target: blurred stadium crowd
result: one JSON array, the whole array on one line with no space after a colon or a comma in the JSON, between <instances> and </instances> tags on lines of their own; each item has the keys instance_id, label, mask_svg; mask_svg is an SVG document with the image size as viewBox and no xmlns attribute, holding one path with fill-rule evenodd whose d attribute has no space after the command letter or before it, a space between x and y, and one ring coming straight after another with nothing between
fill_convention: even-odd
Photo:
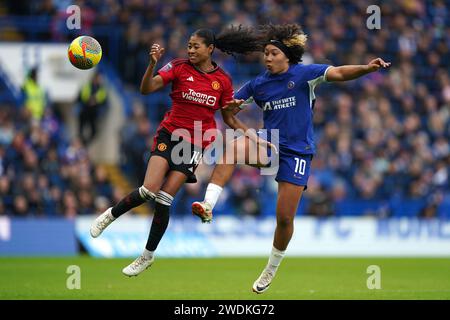
<instances>
[{"instance_id":1,"label":"blurred stadium crowd","mask_svg":"<svg viewBox=\"0 0 450 320\"><path fill-rule=\"evenodd\" d=\"M75 2L82 10L82 34L94 35L102 44L105 56L115 62L116 70L130 91L136 91L148 62L148 48L151 43L158 42L166 48L163 64L174 58L186 56L186 42L191 32L200 27L208 27L218 32L227 25L257 25L263 23L300 23L308 37L308 50L303 59L304 63L363 64L378 56L393 63L391 68L345 84L325 84L316 91L317 100L314 111L315 131L318 151L314 159L312 175L299 213L320 216L355 214L436 216L450 214L450 186L449 181L450 159L450 7L447 1L404 0L382 1L381 8L381 30L366 29L367 8L374 1L277 1L273 0L221 1L92 0ZM100 210L113 201L115 188L109 184L101 167L90 162L82 144L77 138L62 142L58 132L65 126L48 110L39 125L25 119L26 115L1 107L0 115L0 212L53 212L59 207L66 216ZM152 137L170 102L167 90L144 98L137 95L122 135L123 168L137 185L142 181ZM238 168L217 207L218 212L257 216L273 214L277 186L271 178L261 176L258 170L242 166ZM49 22L53 28L32 37L42 41L68 41L75 35L64 30L67 7L72 1L8 1L7 9L11 15L35 15L37 19ZM215 52L215 60L232 75L235 89L263 70L257 56L234 58ZM202 198L212 167L200 166L197 172L199 184L187 185L174 206L175 214L189 214L191 201ZM262 114L255 105L239 113L240 118L252 127L262 127ZM117 35L121 45L114 51L102 27ZM20 40L29 40L31 35L23 33ZM218 125L224 129L219 117Z\"/></svg>"},{"instance_id":2,"label":"blurred stadium crowd","mask_svg":"<svg viewBox=\"0 0 450 320\"><path fill-rule=\"evenodd\" d=\"M63 123L48 108L42 118L37 122L25 108L18 113L15 108L2 106L0 113L0 214L11 214L19 216L33 215L38 216L56 216L63 215L69 218L73 218L78 214L90 214L96 212L100 213L107 208L114 195L114 191L102 166L94 164L90 161L86 150L78 138L68 140Z\"/></svg>"}]
</instances>

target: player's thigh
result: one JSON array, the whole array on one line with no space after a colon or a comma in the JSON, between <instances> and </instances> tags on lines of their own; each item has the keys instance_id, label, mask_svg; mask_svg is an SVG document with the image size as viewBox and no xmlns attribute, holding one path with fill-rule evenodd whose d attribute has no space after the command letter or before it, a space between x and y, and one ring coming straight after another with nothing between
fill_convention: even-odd
<instances>
[{"instance_id":1,"label":"player's thigh","mask_svg":"<svg viewBox=\"0 0 450 320\"><path fill-rule=\"evenodd\" d=\"M269 162L269 158L267 154L267 148L266 144L262 143L258 143L251 139L247 137L241 136L231 141L226 147L226 160L229 161L233 159L234 163L241 164L245 164L256 167L262 167L267 166Z\"/></svg>"},{"instance_id":2,"label":"player's thigh","mask_svg":"<svg viewBox=\"0 0 450 320\"><path fill-rule=\"evenodd\" d=\"M261 167L265 167L269 165L270 160L268 156L267 144L261 140L257 142L252 139L245 137L245 148L246 164L255 167L259 168Z\"/></svg>"},{"instance_id":3,"label":"player's thigh","mask_svg":"<svg viewBox=\"0 0 450 320\"><path fill-rule=\"evenodd\" d=\"M153 155L150 159L148 163L144 181L143 185L150 191L156 194L160 190L163 183L166 175L169 170L169 164L167 160L161 156Z\"/></svg>"},{"instance_id":4,"label":"player's thigh","mask_svg":"<svg viewBox=\"0 0 450 320\"><path fill-rule=\"evenodd\" d=\"M278 184L278 190L277 205L276 214L278 223L288 224L292 222L294 218L300 201L305 187L300 185L293 184L288 182L280 181Z\"/></svg>"},{"instance_id":5,"label":"player's thigh","mask_svg":"<svg viewBox=\"0 0 450 320\"><path fill-rule=\"evenodd\" d=\"M174 197L182 186L186 182L187 178L186 174L180 171L177 171L173 170L168 173L167 178L166 180L161 188L161 190L173 196Z\"/></svg>"}]
</instances>

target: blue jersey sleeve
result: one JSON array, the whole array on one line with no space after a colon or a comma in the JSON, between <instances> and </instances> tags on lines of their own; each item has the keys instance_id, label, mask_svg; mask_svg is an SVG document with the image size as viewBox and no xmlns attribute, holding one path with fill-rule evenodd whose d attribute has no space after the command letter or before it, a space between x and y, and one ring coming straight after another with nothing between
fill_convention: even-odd
<instances>
[{"instance_id":1,"label":"blue jersey sleeve","mask_svg":"<svg viewBox=\"0 0 450 320\"><path fill-rule=\"evenodd\" d=\"M308 81L315 81L317 84L323 82L327 81L326 76L326 71L332 66L325 64L311 64L305 66L306 68Z\"/></svg>"},{"instance_id":2,"label":"blue jersey sleeve","mask_svg":"<svg viewBox=\"0 0 450 320\"><path fill-rule=\"evenodd\" d=\"M234 96L235 99L240 99L247 100L251 97L252 97L254 93L252 81L249 81L243 85L237 92Z\"/></svg>"}]
</instances>

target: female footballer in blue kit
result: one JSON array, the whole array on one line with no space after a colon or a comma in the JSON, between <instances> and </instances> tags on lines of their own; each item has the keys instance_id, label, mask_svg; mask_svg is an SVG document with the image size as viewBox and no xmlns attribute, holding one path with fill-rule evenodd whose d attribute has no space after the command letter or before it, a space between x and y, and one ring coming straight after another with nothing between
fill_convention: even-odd
<instances>
[{"instance_id":1,"label":"female footballer in blue kit","mask_svg":"<svg viewBox=\"0 0 450 320\"><path fill-rule=\"evenodd\" d=\"M313 110L315 99L314 88L322 82L346 81L358 78L366 74L377 71L381 68L388 68L390 64L377 57L366 65L347 65L336 67L323 64L304 65L300 63L305 47L307 37L296 23L287 25L268 25L260 26L264 42L264 63L267 70L263 73L245 84L225 107L238 111L243 108L245 101L252 97L257 105L263 109L264 128L269 132L273 129L279 129L279 168L275 179L278 183L278 191L276 213L276 227L274 235L273 246L268 263L259 277L253 284L253 292L262 293L267 290L277 271L293 233L295 215L303 192L306 188L312 159L315 149L313 137ZM243 155L246 164L249 164L249 150L259 150L257 166L264 166L268 161L266 146L262 144L257 146L255 140L247 137L234 139L230 146L236 150L233 164L223 162L216 165L206 192L204 201L192 203L193 213L201 218L203 222L210 222L212 218L212 211L224 186L231 177L239 157ZM226 159L226 151L222 159Z\"/></svg>"}]
</instances>

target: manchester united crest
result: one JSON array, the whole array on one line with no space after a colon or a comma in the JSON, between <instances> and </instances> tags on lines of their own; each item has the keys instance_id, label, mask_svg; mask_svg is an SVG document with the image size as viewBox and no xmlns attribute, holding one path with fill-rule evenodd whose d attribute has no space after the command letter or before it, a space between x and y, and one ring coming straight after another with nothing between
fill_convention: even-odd
<instances>
[{"instance_id":1,"label":"manchester united crest","mask_svg":"<svg viewBox=\"0 0 450 320\"><path fill-rule=\"evenodd\" d=\"M215 90L219 90L220 88L220 83L217 81L213 81L212 84L211 83L213 89Z\"/></svg>"},{"instance_id":2,"label":"manchester united crest","mask_svg":"<svg viewBox=\"0 0 450 320\"><path fill-rule=\"evenodd\" d=\"M163 152L164 151L167 149L167 145L164 143L159 143L157 147L159 151Z\"/></svg>"}]
</instances>

